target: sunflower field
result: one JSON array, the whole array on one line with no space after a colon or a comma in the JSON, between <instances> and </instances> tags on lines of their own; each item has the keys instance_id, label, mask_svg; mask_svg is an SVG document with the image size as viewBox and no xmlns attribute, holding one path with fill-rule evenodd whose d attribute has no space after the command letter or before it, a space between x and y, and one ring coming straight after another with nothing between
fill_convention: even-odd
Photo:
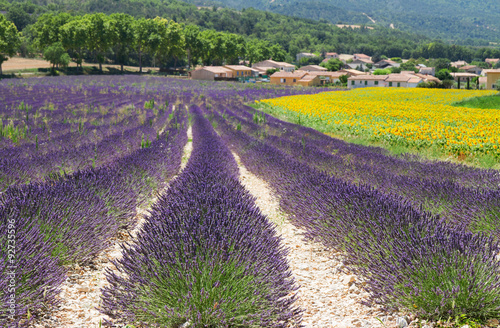
<instances>
[{"instance_id":1,"label":"sunflower field","mask_svg":"<svg viewBox=\"0 0 500 328\"><path fill-rule=\"evenodd\" d=\"M313 127L327 133L355 137L361 137L373 141L387 142L392 145L399 145L419 149L435 146L455 155L483 155L488 154L500 159L500 135L498 131L500 120L500 111L488 109L457 107L452 104L469 98L494 95L495 91L450 90L434 89L365 88L346 92L328 92L312 95L302 95L263 100L258 103L281 109L286 116L293 117L297 123Z\"/></svg>"}]
</instances>

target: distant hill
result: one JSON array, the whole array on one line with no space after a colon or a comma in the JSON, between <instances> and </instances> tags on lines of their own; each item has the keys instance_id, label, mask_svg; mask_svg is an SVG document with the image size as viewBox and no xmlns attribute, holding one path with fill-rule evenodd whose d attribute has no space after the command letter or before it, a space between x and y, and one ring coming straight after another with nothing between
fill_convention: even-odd
<instances>
[{"instance_id":1,"label":"distant hill","mask_svg":"<svg viewBox=\"0 0 500 328\"><path fill-rule=\"evenodd\" d=\"M215 1L207 0L185 0L195 4L212 5L218 3L232 8L241 9L249 7L287 15L318 20L323 19L331 23L369 24L389 27L393 26L397 29L424 34L430 37L436 37L448 40L462 41L466 39L483 39L491 41L500 41L500 0L417 0L413 1L397 0L257 0L219 0Z\"/></svg>"}]
</instances>

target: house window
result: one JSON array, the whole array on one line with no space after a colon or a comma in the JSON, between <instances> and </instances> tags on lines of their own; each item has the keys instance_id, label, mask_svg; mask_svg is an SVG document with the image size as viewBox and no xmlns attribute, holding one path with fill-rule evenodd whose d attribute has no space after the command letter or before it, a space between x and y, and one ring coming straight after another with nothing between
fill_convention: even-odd
<instances>
[{"instance_id":1,"label":"house window","mask_svg":"<svg viewBox=\"0 0 500 328\"><path fill-rule=\"evenodd\" d=\"M237 71L237 76L239 76L239 71Z\"/></svg>"},{"instance_id":2,"label":"house window","mask_svg":"<svg viewBox=\"0 0 500 328\"><path fill-rule=\"evenodd\" d=\"M355 85L355 81L351 81L351 85Z\"/></svg>"},{"instance_id":3,"label":"house window","mask_svg":"<svg viewBox=\"0 0 500 328\"><path fill-rule=\"evenodd\" d=\"M400 87L401 85L399 81L397 84L397 87Z\"/></svg>"},{"instance_id":4,"label":"house window","mask_svg":"<svg viewBox=\"0 0 500 328\"><path fill-rule=\"evenodd\" d=\"M286 79L282 78L281 81L281 83L286 83Z\"/></svg>"},{"instance_id":5,"label":"house window","mask_svg":"<svg viewBox=\"0 0 500 328\"><path fill-rule=\"evenodd\" d=\"M296 79L293 79L294 84L296 81Z\"/></svg>"},{"instance_id":6,"label":"house window","mask_svg":"<svg viewBox=\"0 0 500 328\"><path fill-rule=\"evenodd\" d=\"M378 82L380 81L375 81L374 84L377 85L378 85Z\"/></svg>"},{"instance_id":7,"label":"house window","mask_svg":"<svg viewBox=\"0 0 500 328\"><path fill-rule=\"evenodd\" d=\"M367 82L369 81L364 81L364 83L365 87L368 83Z\"/></svg>"},{"instance_id":8,"label":"house window","mask_svg":"<svg viewBox=\"0 0 500 328\"><path fill-rule=\"evenodd\" d=\"M393 86L393 82L389 82L389 87L392 87Z\"/></svg>"}]
</instances>

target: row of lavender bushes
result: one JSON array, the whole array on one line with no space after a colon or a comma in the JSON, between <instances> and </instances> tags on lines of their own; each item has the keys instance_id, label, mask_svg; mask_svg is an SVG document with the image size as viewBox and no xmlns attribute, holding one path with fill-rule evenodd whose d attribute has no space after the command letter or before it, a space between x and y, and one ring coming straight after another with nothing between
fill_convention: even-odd
<instances>
[{"instance_id":1,"label":"row of lavender bushes","mask_svg":"<svg viewBox=\"0 0 500 328\"><path fill-rule=\"evenodd\" d=\"M242 130L282 150L305 165L310 165L328 174L350 183L358 185L363 184L372 187L385 194L403 196L415 206L439 215L451 224L462 226L470 231L491 233L498 237L500 230L500 176L496 170L477 169L451 163L435 162L422 162L410 157L398 158L384 154L377 148L349 144L329 137L312 129L283 122L262 113L256 113L251 107L234 107L234 111L227 111L234 115L235 124L240 124Z\"/></svg>"},{"instance_id":2,"label":"row of lavender bushes","mask_svg":"<svg viewBox=\"0 0 500 328\"><path fill-rule=\"evenodd\" d=\"M91 118L87 118L85 124L81 124L76 121L49 127L51 135L55 132L59 137L53 138L38 138L38 134L28 142L16 147L8 147L0 150L0 190L4 190L8 187L19 184L33 182L42 182L50 175L65 172L70 173L90 167L99 167L111 163L117 159L126 156L142 146L151 142L158 137L158 133L165 125L172 107L163 104L154 108L140 109L141 115L137 115L135 111L127 114L118 122L112 122L115 118L121 116L125 109L116 109L111 113ZM52 122L57 120L51 113L46 116ZM58 133L57 128L70 131ZM110 116L105 120L103 116Z\"/></svg>"},{"instance_id":3,"label":"row of lavender bushes","mask_svg":"<svg viewBox=\"0 0 500 328\"><path fill-rule=\"evenodd\" d=\"M7 245L7 240L13 236L16 243L16 253L10 262L8 248L0 248L0 291L1 304L7 304L10 297L9 288L15 288L15 311L14 320L6 316L9 308L3 305L0 320L0 326L14 325L29 326L28 312L33 316L49 306L56 303L59 285L65 278L65 270L62 265L75 263L84 264L90 261L109 244L109 239L114 236L119 228L132 225L136 207L145 202L155 190L160 190L179 170L184 146L187 141L187 116L185 110L176 110L166 130L146 148L139 149L129 155L117 160L112 164L98 168L89 168L70 175L61 175L52 177L43 183L36 183L8 188L5 193L0 194L0 245ZM12 281L10 276L11 266L14 266L15 276Z\"/></svg>"},{"instance_id":4,"label":"row of lavender bushes","mask_svg":"<svg viewBox=\"0 0 500 328\"><path fill-rule=\"evenodd\" d=\"M294 306L296 287L286 260L286 252L272 224L263 216L250 195L238 181L238 167L231 153L214 131L197 106L193 106L191 110L193 117L193 151L186 167L178 178L171 183L167 191L154 206L143 227L131 243L123 247L123 258L115 262L118 271L106 273L111 285L103 290L103 312L111 317L115 323L131 323L147 326L176 327L180 326L199 327L287 327L291 323L300 323L300 311Z\"/></svg>"},{"instance_id":5,"label":"row of lavender bushes","mask_svg":"<svg viewBox=\"0 0 500 328\"><path fill-rule=\"evenodd\" d=\"M370 294L369 303L379 304L390 310L405 310L430 319L453 319L463 314L469 317L481 320L500 317L500 264L496 258L500 250L497 240L489 234L473 233L416 207L403 196L389 195L362 183L357 184L337 178L306 163L277 148L274 144L243 132L241 124L246 123L222 105L208 112L226 143L239 155L244 165L253 173L266 180L280 197L280 205L290 216L294 224L306 229L308 237L320 241L329 248L346 251L346 264L349 270L363 276L366 281L366 289ZM249 126L256 133L259 129L255 126ZM228 122L227 117L233 117L236 121ZM283 138L281 143L286 143L287 139Z\"/></svg>"}]
</instances>

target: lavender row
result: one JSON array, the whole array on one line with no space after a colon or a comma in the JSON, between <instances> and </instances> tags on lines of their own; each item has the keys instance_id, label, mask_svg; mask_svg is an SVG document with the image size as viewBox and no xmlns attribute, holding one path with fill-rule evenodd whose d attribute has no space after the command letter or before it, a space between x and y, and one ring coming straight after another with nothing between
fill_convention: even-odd
<instances>
[{"instance_id":1,"label":"lavender row","mask_svg":"<svg viewBox=\"0 0 500 328\"><path fill-rule=\"evenodd\" d=\"M107 277L112 285L103 290L103 312L109 315L117 323L140 324L151 326L228 327L242 326L249 327L285 327L290 323L300 321L300 313L294 306L296 288L285 257L286 251L281 244L273 225L262 215L249 194L238 181L238 167L231 153L214 132L208 121L201 116L201 111L196 107L192 107L193 123L193 150L186 168L154 206L144 225L132 243L123 247L123 258L115 262L118 272L108 272Z\"/></svg>"},{"instance_id":2,"label":"lavender row","mask_svg":"<svg viewBox=\"0 0 500 328\"><path fill-rule=\"evenodd\" d=\"M0 213L5 214L1 216L0 230L4 232L13 222L16 243L27 257L15 257L15 279L16 288L14 321L2 315L0 325L28 325L26 314L37 315L44 306L55 303L59 285L65 278L65 273L61 264L74 263L84 264L91 260L109 244L109 239L114 236L120 227L134 225L133 217L137 206L147 200L153 192L160 190L180 169L183 148L187 140L187 119L184 111L176 111L168 129L148 148L140 149L111 165L96 169L91 168L69 175L58 176L43 184L32 184L7 189L5 193L0 195ZM0 255L1 271L0 285L9 284L9 254L7 249L2 248ZM3 304L7 304L10 295L6 293L1 295ZM2 244L9 238L9 234L1 234ZM2 311L8 310L3 306Z\"/></svg>"},{"instance_id":3,"label":"lavender row","mask_svg":"<svg viewBox=\"0 0 500 328\"><path fill-rule=\"evenodd\" d=\"M397 174L389 167L382 165L372 165L363 160L358 160L359 155L351 150L350 156L346 158L345 148L342 154L328 152L321 147L316 146L311 139L289 129L279 127L279 123L266 123L267 116L250 113L240 109L240 115L225 107L222 112L244 131L258 137L262 140L292 156L304 165L312 166L343 181L358 185L364 184L375 188L384 194L402 196L411 202L414 206L438 214L452 224L465 227L471 231L483 231L497 235L500 230L500 189L480 188L467 188L454 181L453 177L438 180L422 175L415 175ZM441 171L444 178L446 172Z\"/></svg>"},{"instance_id":4,"label":"lavender row","mask_svg":"<svg viewBox=\"0 0 500 328\"><path fill-rule=\"evenodd\" d=\"M351 271L358 273L366 279L366 289L370 294L369 302L379 304L389 309L404 309L425 318L438 319L444 317L453 318L465 313L472 318L481 319L498 317L498 309L500 305L500 263L495 259L500 250L498 244L493 237L481 234L474 234L460 227L452 226L440 218L414 208L405 198L386 195L366 185L356 185L336 178L308 166L273 146L247 135L224 119L221 114L214 111L212 115L224 140L238 153L244 165L253 173L269 182L280 198L280 207L290 215L294 224L307 230L307 237L320 241L327 247L347 251L346 264Z\"/></svg>"}]
</instances>

